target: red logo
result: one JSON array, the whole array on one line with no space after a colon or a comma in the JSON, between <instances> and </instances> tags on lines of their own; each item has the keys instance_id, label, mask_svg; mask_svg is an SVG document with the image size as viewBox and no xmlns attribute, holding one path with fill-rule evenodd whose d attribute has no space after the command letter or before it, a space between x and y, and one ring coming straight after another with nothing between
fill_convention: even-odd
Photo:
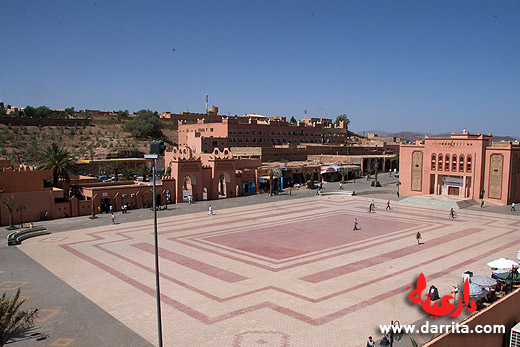
<instances>
[{"instance_id":1,"label":"red logo","mask_svg":"<svg viewBox=\"0 0 520 347\"><path fill-rule=\"evenodd\" d=\"M458 303L452 295L443 296L439 301L432 303L428 292L424 295L425 299L422 299L422 292L427 286L425 277L422 272L418 277L415 289L412 290L408 296L411 302L415 304L420 304L423 310L432 315L429 317L437 319L440 316L458 317L462 312L465 307L467 312L476 312L476 304L474 300L469 298L469 280L467 277L464 284L463 298L458 297ZM408 290L413 287L410 286L405 289ZM448 302L453 299L453 303Z\"/></svg>"}]
</instances>

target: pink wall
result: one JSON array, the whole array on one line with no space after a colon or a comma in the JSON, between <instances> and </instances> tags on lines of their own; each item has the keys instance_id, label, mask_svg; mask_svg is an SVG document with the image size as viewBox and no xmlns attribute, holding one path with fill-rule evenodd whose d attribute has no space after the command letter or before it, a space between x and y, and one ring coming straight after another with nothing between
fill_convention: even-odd
<instances>
[{"instance_id":1,"label":"pink wall","mask_svg":"<svg viewBox=\"0 0 520 347\"><path fill-rule=\"evenodd\" d=\"M509 343L509 331L514 325L520 321L520 310L517 309L520 307L520 289L518 289L506 297L496 302L492 305L474 315L465 321L470 330L474 329L476 325L505 325L507 334L506 338ZM504 334L461 334L452 333L442 335L423 345L425 347L446 347L465 346L494 347L501 346L504 339Z\"/></svg>"}]
</instances>

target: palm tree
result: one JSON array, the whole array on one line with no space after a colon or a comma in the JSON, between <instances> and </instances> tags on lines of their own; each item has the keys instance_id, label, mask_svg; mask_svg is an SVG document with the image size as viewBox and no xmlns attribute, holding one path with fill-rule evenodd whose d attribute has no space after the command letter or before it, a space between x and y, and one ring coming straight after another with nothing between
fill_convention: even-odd
<instances>
[{"instance_id":1,"label":"palm tree","mask_svg":"<svg viewBox=\"0 0 520 347\"><path fill-rule=\"evenodd\" d=\"M124 168L121 172L122 175L122 179L126 181L131 180L133 180L134 176L134 174L132 170L128 168Z\"/></svg>"},{"instance_id":2,"label":"palm tree","mask_svg":"<svg viewBox=\"0 0 520 347\"><path fill-rule=\"evenodd\" d=\"M91 210L92 216L91 214L91 219L94 219L98 218L96 216L96 211L95 200L97 196L97 194L94 194L93 198L92 196L92 203Z\"/></svg>"},{"instance_id":3,"label":"palm tree","mask_svg":"<svg viewBox=\"0 0 520 347\"><path fill-rule=\"evenodd\" d=\"M14 202L15 202L14 198L14 194L12 194L10 200L8 197L7 201L3 201L2 199L2 203L5 205L9 212L9 229L14 229L13 214Z\"/></svg>"},{"instance_id":4,"label":"palm tree","mask_svg":"<svg viewBox=\"0 0 520 347\"><path fill-rule=\"evenodd\" d=\"M52 174L53 178L53 186L56 187L58 186L58 181L60 180L64 181L65 185L64 186L67 191L70 180L68 172L72 170L74 165L70 153L64 148L53 142L50 146L45 149L41 155L40 159L44 164L39 168L43 169L50 170Z\"/></svg>"},{"instance_id":5,"label":"palm tree","mask_svg":"<svg viewBox=\"0 0 520 347\"><path fill-rule=\"evenodd\" d=\"M113 170L115 175L115 181L118 181L119 179L119 175L120 171L124 170L125 166L122 162L117 161L110 164L110 166L111 170Z\"/></svg>"},{"instance_id":6,"label":"palm tree","mask_svg":"<svg viewBox=\"0 0 520 347\"><path fill-rule=\"evenodd\" d=\"M18 289L15 295L10 299L6 297L6 293L4 293L0 299L0 346L4 346L7 341L12 337L22 332L33 325L33 321L38 315L38 309L33 309L24 311L20 310L20 306L25 303L26 299L19 300L20 294L20 289Z\"/></svg>"},{"instance_id":7,"label":"palm tree","mask_svg":"<svg viewBox=\"0 0 520 347\"><path fill-rule=\"evenodd\" d=\"M345 182L345 178L348 174L348 173L347 169L341 169L339 172L342 178L341 181L343 183ZM348 181L348 176L347 179Z\"/></svg>"},{"instance_id":8,"label":"palm tree","mask_svg":"<svg viewBox=\"0 0 520 347\"><path fill-rule=\"evenodd\" d=\"M137 175L139 176L143 176L143 181L146 182L147 175L149 175L150 171L150 170L146 164L143 164L137 168Z\"/></svg>"}]
</instances>

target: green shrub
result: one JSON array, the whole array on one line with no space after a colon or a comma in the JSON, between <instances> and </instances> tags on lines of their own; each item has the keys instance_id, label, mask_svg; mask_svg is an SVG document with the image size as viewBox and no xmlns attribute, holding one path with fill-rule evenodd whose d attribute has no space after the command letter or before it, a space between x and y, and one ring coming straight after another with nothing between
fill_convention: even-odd
<instances>
[{"instance_id":1,"label":"green shrub","mask_svg":"<svg viewBox=\"0 0 520 347\"><path fill-rule=\"evenodd\" d=\"M381 183L378 181L372 181L371 183L371 187L381 187Z\"/></svg>"}]
</instances>

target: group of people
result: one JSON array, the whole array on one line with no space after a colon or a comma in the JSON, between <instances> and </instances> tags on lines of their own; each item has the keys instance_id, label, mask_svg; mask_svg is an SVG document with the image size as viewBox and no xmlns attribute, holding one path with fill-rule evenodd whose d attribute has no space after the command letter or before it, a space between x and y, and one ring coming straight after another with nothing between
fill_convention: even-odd
<instances>
[{"instance_id":1,"label":"group of people","mask_svg":"<svg viewBox=\"0 0 520 347\"><path fill-rule=\"evenodd\" d=\"M44 221L48 219L48 211L44 211L46 212L41 212L40 215L40 221Z\"/></svg>"}]
</instances>

